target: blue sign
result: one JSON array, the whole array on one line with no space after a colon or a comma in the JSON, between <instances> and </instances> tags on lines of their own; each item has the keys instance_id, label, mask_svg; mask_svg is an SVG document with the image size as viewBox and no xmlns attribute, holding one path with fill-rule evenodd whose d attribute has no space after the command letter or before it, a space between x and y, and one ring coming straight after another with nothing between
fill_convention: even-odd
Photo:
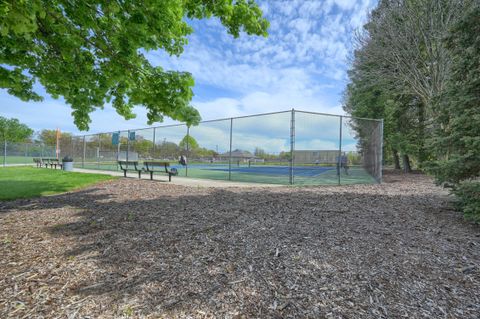
<instances>
[{"instance_id":1,"label":"blue sign","mask_svg":"<svg viewBox=\"0 0 480 319\"><path fill-rule=\"evenodd\" d=\"M129 132L129 140L131 141L135 141L135 131L131 132Z\"/></svg>"},{"instance_id":2,"label":"blue sign","mask_svg":"<svg viewBox=\"0 0 480 319\"><path fill-rule=\"evenodd\" d=\"M119 143L119 132L115 132L117 133L113 133L112 136L112 145L118 145Z\"/></svg>"}]
</instances>

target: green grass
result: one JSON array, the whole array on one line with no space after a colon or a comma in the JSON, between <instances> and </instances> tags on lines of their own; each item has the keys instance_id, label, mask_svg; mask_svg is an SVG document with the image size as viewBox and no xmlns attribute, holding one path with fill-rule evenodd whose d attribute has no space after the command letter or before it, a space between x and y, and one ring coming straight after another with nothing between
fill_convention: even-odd
<instances>
[{"instance_id":1,"label":"green grass","mask_svg":"<svg viewBox=\"0 0 480 319\"><path fill-rule=\"evenodd\" d=\"M33 164L33 157L17 156L7 156L6 159L6 164ZM0 162L3 166L4 158L2 155L0 158Z\"/></svg>"},{"instance_id":2,"label":"green grass","mask_svg":"<svg viewBox=\"0 0 480 319\"><path fill-rule=\"evenodd\" d=\"M6 167L0 169L0 200L11 200L21 198L28 198L61 193L82 188L99 182L116 178L108 175L98 174L89 174L42 168L24 167Z\"/></svg>"}]
</instances>

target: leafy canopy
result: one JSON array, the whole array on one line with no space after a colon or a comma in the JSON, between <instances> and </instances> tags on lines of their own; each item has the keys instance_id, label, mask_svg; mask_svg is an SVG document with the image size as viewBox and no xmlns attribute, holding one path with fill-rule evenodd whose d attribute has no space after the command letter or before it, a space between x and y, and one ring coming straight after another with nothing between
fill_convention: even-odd
<instances>
[{"instance_id":1,"label":"leafy canopy","mask_svg":"<svg viewBox=\"0 0 480 319\"><path fill-rule=\"evenodd\" d=\"M238 37L242 31L250 35L267 35L268 21L263 18L261 10L253 0L121 0L117 1L101 0L70 1L66 0L9 0L0 2L0 87L23 100L39 101L43 98L34 91L33 84L37 81L43 85L48 93L55 98L62 96L71 107L75 123L80 130L88 130L90 121L89 114L106 103L111 102L116 111L126 119L135 118L132 109L135 105L144 105L147 109L148 123L161 122L165 116L192 124L199 123L200 115L190 104L194 80L189 72L169 71L151 65L143 53L151 50L164 49L168 54L179 56L182 52L188 36L194 31L184 20L217 17L231 35Z\"/></svg>"},{"instance_id":2,"label":"leafy canopy","mask_svg":"<svg viewBox=\"0 0 480 319\"><path fill-rule=\"evenodd\" d=\"M32 135L33 131L27 125L20 123L18 119L8 119L4 117L0 116L0 138L2 142L20 142L26 139Z\"/></svg>"},{"instance_id":3,"label":"leafy canopy","mask_svg":"<svg viewBox=\"0 0 480 319\"><path fill-rule=\"evenodd\" d=\"M183 139L179 142L179 147L182 149L187 150L187 149L191 150L195 150L199 148L199 144L198 143L194 137L190 135L185 135Z\"/></svg>"},{"instance_id":4,"label":"leafy canopy","mask_svg":"<svg viewBox=\"0 0 480 319\"><path fill-rule=\"evenodd\" d=\"M54 146L56 145L57 137L57 131L55 130L43 129L38 135L38 139L44 144L50 146ZM66 145L71 143L70 141L72 137L72 134L64 132L60 132L60 145Z\"/></svg>"},{"instance_id":5,"label":"leafy canopy","mask_svg":"<svg viewBox=\"0 0 480 319\"><path fill-rule=\"evenodd\" d=\"M480 53L480 4L474 4L469 9L464 11L464 15L450 31L449 36L445 39L445 44L452 54L452 62L451 75L447 83L445 92L439 98L439 115L435 120L440 123L431 142L431 146L437 154L436 160L432 161L430 170L440 182L446 181L457 183L464 180L479 178L480 174ZM480 204L480 193L478 200Z\"/></svg>"}]
</instances>

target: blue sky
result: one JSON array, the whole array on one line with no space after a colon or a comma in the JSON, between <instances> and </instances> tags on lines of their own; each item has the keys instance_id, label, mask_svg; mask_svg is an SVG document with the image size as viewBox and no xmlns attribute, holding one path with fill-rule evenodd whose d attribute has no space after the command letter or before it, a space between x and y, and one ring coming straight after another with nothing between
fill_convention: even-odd
<instances>
[{"instance_id":1,"label":"blue sky","mask_svg":"<svg viewBox=\"0 0 480 319\"><path fill-rule=\"evenodd\" d=\"M376 0L277 1L258 1L271 25L268 38L243 35L237 39L230 36L216 19L190 22L195 31L189 38L189 42L180 58L170 57L161 52L149 52L147 56L152 63L168 69L176 69L192 72L196 82L192 104L199 110L204 120L260 113L296 109L337 114L344 114L341 107L342 93L347 82L346 73L351 55L354 34L365 22L369 12L376 4ZM58 128L76 134L80 133L73 123L70 108L61 99L57 100L48 97L39 85L38 90L46 99L42 102L23 102L0 89L0 115L17 118L36 130ZM136 108L137 118L129 121L123 119L107 104L104 109L92 113L91 133L146 127L146 111L140 107ZM163 123L168 124L173 122L168 119Z\"/></svg>"}]
</instances>

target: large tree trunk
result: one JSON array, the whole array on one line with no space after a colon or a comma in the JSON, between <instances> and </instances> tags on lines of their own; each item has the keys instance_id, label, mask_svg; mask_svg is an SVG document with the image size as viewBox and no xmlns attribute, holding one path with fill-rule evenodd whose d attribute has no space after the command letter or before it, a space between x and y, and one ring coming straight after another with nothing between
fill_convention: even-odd
<instances>
[{"instance_id":1,"label":"large tree trunk","mask_svg":"<svg viewBox=\"0 0 480 319\"><path fill-rule=\"evenodd\" d=\"M411 167L409 156L406 154L405 154L402 156L403 160L403 167L404 173L411 173L412 170Z\"/></svg>"},{"instance_id":2,"label":"large tree trunk","mask_svg":"<svg viewBox=\"0 0 480 319\"><path fill-rule=\"evenodd\" d=\"M401 169L400 162L400 158L397 150L395 149L392 150L393 154L394 164L395 169L401 170L399 169Z\"/></svg>"}]
</instances>

